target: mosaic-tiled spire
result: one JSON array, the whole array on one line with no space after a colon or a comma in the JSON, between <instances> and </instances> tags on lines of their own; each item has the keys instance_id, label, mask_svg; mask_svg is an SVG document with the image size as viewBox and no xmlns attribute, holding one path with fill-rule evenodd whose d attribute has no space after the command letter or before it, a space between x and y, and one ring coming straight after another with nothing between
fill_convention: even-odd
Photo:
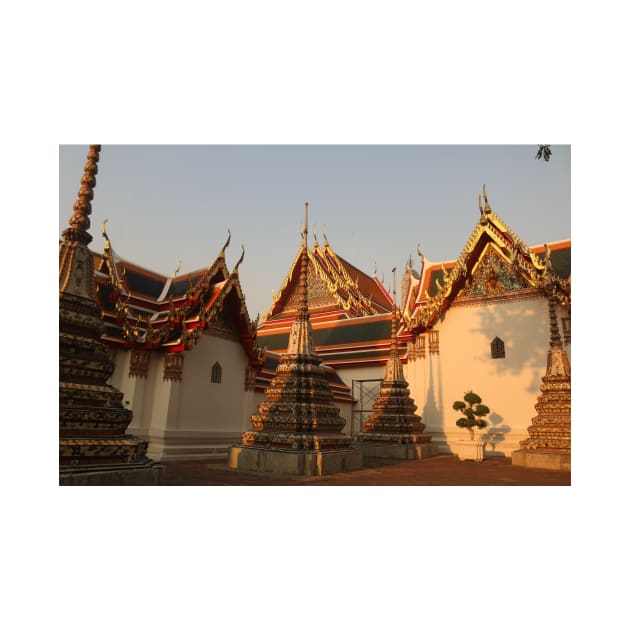
<instances>
[{"instance_id":1,"label":"mosaic-tiled spire","mask_svg":"<svg viewBox=\"0 0 630 630\"><path fill-rule=\"evenodd\" d=\"M251 418L253 430L241 435L242 445L295 450L326 450L350 447L352 437L341 434L346 422L340 417L338 408L332 401L333 396L320 360L314 349L312 329L309 319L308 306L308 245L307 241L308 227L308 204L306 204L300 263L299 292L297 315L291 329L286 353L282 355L275 375L265 393L265 401L260 404L256 413Z\"/></svg>"},{"instance_id":2,"label":"mosaic-tiled spire","mask_svg":"<svg viewBox=\"0 0 630 630\"><path fill-rule=\"evenodd\" d=\"M75 468L147 462L145 455L148 443L124 434L132 418L132 413L123 406L122 393L107 383L113 371L113 365L101 340L104 328L94 294L94 274L92 254L86 246L93 239L87 231L90 225L91 202L95 184L100 145L91 145L69 228L63 232L63 240L60 244L59 277L60 283L59 342L59 394L60 472Z\"/></svg>"},{"instance_id":3,"label":"mosaic-tiled spire","mask_svg":"<svg viewBox=\"0 0 630 630\"><path fill-rule=\"evenodd\" d=\"M93 198L93 190L96 185L96 175L98 172L98 164L101 145L90 145L87 157L87 161L85 165L77 200L74 205L74 212L69 221L70 228L66 229L63 234L65 240L76 240L86 245L91 242L92 236L87 232L90 227L91 202Z\"/></svg>"},{"instance_id":4,"label":"mosaic-tiled spire","mask_svg":"<svg viewBox=\"0 0 630 630\"><path fill-rule=\"evenodd\" d=\"M364 423L362 431L358 436L358 441L366 441L405 444L413 444L428 443L432 440L430 436L422 434L425 426L421 421L421 417L415 414L417 407L410 395L399 354L397 336L399 324L399 318L395 292L396 282L394 274L394 302L392 310L392 328L390 354L385 368L384 377L379 392L373 406L373 412Z\"/></svg>"},{"instance_id":5,"label":"mosaic-tiled spire","mask_svg":"<svg viewBox=\"0 0 630 630\"><path fill-rule=\"evenodd\" d=\"M550 325L550 346L548 352L546 374L542 377L541 393L535 406L538 415L532 419L532 425L527 429L531 437L519 443L523 449L527 449L565 454L571 454L571 389L570 366L559 330L553 289L551 286L548 294ZM550 267L550 255L547 249L547 266Z\"/></svg>"}]
</instances>

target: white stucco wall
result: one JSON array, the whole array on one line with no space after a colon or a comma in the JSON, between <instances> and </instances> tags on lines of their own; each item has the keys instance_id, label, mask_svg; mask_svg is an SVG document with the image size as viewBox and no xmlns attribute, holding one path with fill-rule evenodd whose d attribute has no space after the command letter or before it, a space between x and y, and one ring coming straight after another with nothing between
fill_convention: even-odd
<instances>
[{"instance_id":1,"label":"white stucco wall","mask_svg":"<svg viewBox=\"0 0 630 630\"><path fill-rule=\"evenodd\" d=\"M239 342L204 335L193 349L184 353L182 381L163 381L165 354L151 353L147 378L132 378L128 377L131 352L117 351L115 359L115 369L110 382L123 392L123 400L127 401L134 414L128 432L149 440L148 456L156 460L212 458L220 455L230 444L235 442L242 431L250 428L249 416L252 412L254 392L245 390L245 372L248 362L246 354ZM222 368L221 383L211 383L211 368L217 360Z\"/></svg>"},{"instance_id":2,"label":"white stucco wall","mask_svg":"<svg viewBox=\"0 0 630 630\"><path fill-rule=\"evenodd\" d=\"M205 430L223 433L239 433L249 428L249 415L253 406L253 391L245 391L245 374L248 363L247 356L240 343L225 339L204 335L194 349L186 354L181 385L181 396L177 429L189 430ZM221 383L211 383L211 368L217 360L222 367Z\"/></svg>"},{"instance_id":3,"label":"white stucco wall","mask_svg":"<svg viewBox=\"0 0 630 630\"><path fill-rule=\"evenodd\" d=\"M454 400L462 400L465 392L471 390L480 395L491 411L487 419L490 425L479 433L488 444L487 454L510 455L518 446L519 441L528 437L527 428L536 414L535 406L546 367L549 333L548 303L543 297L526 300L471 306L451 307L435 329L439 331L439 355L428 353L428 339L426 358L409 362L405 369L411 392L429 432L434 435L434 442L444 445L455 439L468 439L468 432L454 425L459 415L451 408ZM491 359L490 344L496 336L505 341L505 359Z\"/></svg>"}]
</instances>

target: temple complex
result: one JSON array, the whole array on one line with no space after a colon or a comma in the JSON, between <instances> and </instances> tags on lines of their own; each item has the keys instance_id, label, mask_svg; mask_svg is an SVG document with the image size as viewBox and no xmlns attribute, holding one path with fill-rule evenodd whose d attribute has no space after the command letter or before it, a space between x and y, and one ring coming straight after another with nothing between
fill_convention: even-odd
<instances>
[{"instance_id":1,"label":"temple complex","mask_svg":"<svg viewBox=\"0 0 630 630\"><path fill-rule=\"evenodd\" d=\"M275 375L265 393L265 398L251 418L252 430L243 433L240 444L230 450L230 466L239 469L310 476L355 470L362 467L361 453L353 446L351 437L342 433L345 423L332 399L333 395L320 360L314 348L308 308L308 204L306 204L303 236L299 259L298 290L295 301L295 320L291 328L286 352L282 354Z\"/></svg>"},{"instance_id":2,"label":"temple complex","mask_svg":"<svg viewBox=\"0 0 630 630\"><path fill-rule=\"evenodd\" d=\"M540 388L541 392L535 408L538 413L528 430L530 437L520 443L522 448L512 453L512 464L530 467L566 470L571 469L571 393L570 364L560 335L556 311L556 303L566 304L566 296L555 280L550 261L550 250L547 250L546 262L549 273L549 289L548 293L550 328L550 345L547 358L547 369Z\"/></svg>"},{"instance_id":3,"label":"temple complex","mask_svg":"<svg viewBox=\"0 0 630 630\"><path fill-rule=\"evenodd\" d=\"M163 470L146 456L148 442L125 433L132 419L132 412L124 407L122 400L124 394L107 382L114 368L101 339L104 327L95 297L93 260L87 246L93 239L89 233L91 206L98 168L100 145L91 145L89 150L73 215L60 243L59 276L60 309L59 314L59 436L60 485L133 485L160 484Z\"/></svg>"},{"instance_id":4,"label":"temple complex","mask_svg":"<svg viewBox=\"0 0 630 630\"><path fill-rule=\"evenodd\" d=\"M423 433L425 426L419 416L415 414L417 407L411 398L399 354L397 336L399 325L398 311L394 291L394 303L392 317L392 328L390 353L379 392L373 405L373 412L363 424L362 431L357 435L358 444L364 456L409 459L418 459L437 454L437 448L431 445L431 436ZM394 288L396 283L394 278Z\"/></svg>"},{"instance_id":5,"label":"temple complex","mask_svg":"<svg viewBox=\"0 0 630 630\"><path fill-rule=\"evenodd\" d=\"M91 146L74 212L60 242L60 479L72 480L89 473L125 472L133 469L148 484L160 476L154 461L228 458L233 468L310 475L360 468L362 457L419 457L452 452L463 431L456 426L452 405L466 391L475 390L491 408L486 429L475 431L484 444L486 456L512 457L517 465L570 467L571 240L528 247L490 206L485 188L479 198L479 219L456 261L430 262L418 248L419 267L410 258L401 280L401 304L396 306L396 279L392 296L376 276L363 273L334 250L326 235L309 249L307 216L300 248L262 323L250 319L238 273L245 251L231 270L224 259L232 235L203 269L166 276L129 261L116 251L102 222L103 252L90 251L90 217L100 146Z\"/></svg>"}]
</instances>

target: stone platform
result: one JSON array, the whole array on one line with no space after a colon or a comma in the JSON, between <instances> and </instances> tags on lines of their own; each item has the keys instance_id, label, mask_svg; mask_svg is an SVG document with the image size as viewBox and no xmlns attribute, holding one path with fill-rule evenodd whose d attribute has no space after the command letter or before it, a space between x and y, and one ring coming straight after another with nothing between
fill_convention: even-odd
<instances>
[{"instance_id":1,"label":"stone platform","mask_svg":"<svg viewBox=\"0 0 630 630\"><path fill-rule=\"evenodd\" d=\"M302 476L320 476L343 472L349 472L361 469L363 461L362 455L359 450L351 448L326 451L304 451L260 448L262 447L236 445L231 448L229 456L229 466L236 469L285 475Z\"/></svg>"},{"instance_id":2,"label":"stone platform","mask_svg":"<svg viewBox=\"0 0 630 630\"><path fill-rule=\"evenodd\" d=\"M531 468L537 468L549 470L567 471L571 471L571 454L559 453L551 451L545 451L530 449L520 449L512 452L512 464L516 466L521 466Z\"/></svg>"},{"instance_id":3,"label":"stone platform","mask_svg":"<svg viewBox=\"0 0 630 630\"><path fill-rule=\"evenodd\" d=\"M356 446L365 458L380 458L410 460L417 460L435 456L438 454L438 446L430 443L406 444L385 443L371 442L357 442Z\"/></svg>"},{"instance_id":4,"label":"stone platform","mask_svg":"<svg viewBox=\"0 0 630 630\"><path fill-rule=\"evenodd\" d=\"M164 477L164 467L150 460L136 464L70 467L60 467L59 474L59 486L131 486L162 485Z\"/></svg>"}]
</instances>

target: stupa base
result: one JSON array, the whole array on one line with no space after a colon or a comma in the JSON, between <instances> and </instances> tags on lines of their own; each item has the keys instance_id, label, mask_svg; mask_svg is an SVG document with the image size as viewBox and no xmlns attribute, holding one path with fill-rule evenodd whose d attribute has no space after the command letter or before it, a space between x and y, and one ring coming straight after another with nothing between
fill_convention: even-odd
<instances>
[{"instance_id":1,"label":"stupa base","mask_svg":"<svg viewBox=\"0 0 630 630\"><path fill-rule=\"evenodd\" d=\"M251 446L244 446L236 445L231 448L229 456L229 464L231 468L267 473L282 474L298 476L319 476L337 473L358 470L362 468L362 453L355 448L319 451L307 451L272 449Z\"/></svg>"},{"instance_id":2,"label":"stupa base","mask_svg":"<svg viewBox=\"0 0 630 630\"><path fill-rule=\"evenodd\" d=\"M429 458L438 454L438 446L428 442L404 444L371 442L358 442L355 444L365 458L385 458L407 460L416 460Z\"/></svg>"},{"instance_id":3,"label":"stupa base","mask_svg":"<svg viewBox=\"0 0 630 630\"><path fill-rule=\"evenodd\" d=\"M550 451L544 451L529 449L520 449L512 452L512 465L521 466L531 468L538 468L552 470L571 471L571 457L570 453L561 453Z\"/></svg>"},{"instance_id":4,"label":"stupa base","mask_svg":"<svg viewBox=\"0 0 630 630\"><path fill-rule=\"evenodd\" d=\"M137 486L162 485L164 474L164 467L149 459L137 464L131 464L60 467L59 474L59 486L84 486L88 485L103 486Z\"/></svg>"}]
</instances>

